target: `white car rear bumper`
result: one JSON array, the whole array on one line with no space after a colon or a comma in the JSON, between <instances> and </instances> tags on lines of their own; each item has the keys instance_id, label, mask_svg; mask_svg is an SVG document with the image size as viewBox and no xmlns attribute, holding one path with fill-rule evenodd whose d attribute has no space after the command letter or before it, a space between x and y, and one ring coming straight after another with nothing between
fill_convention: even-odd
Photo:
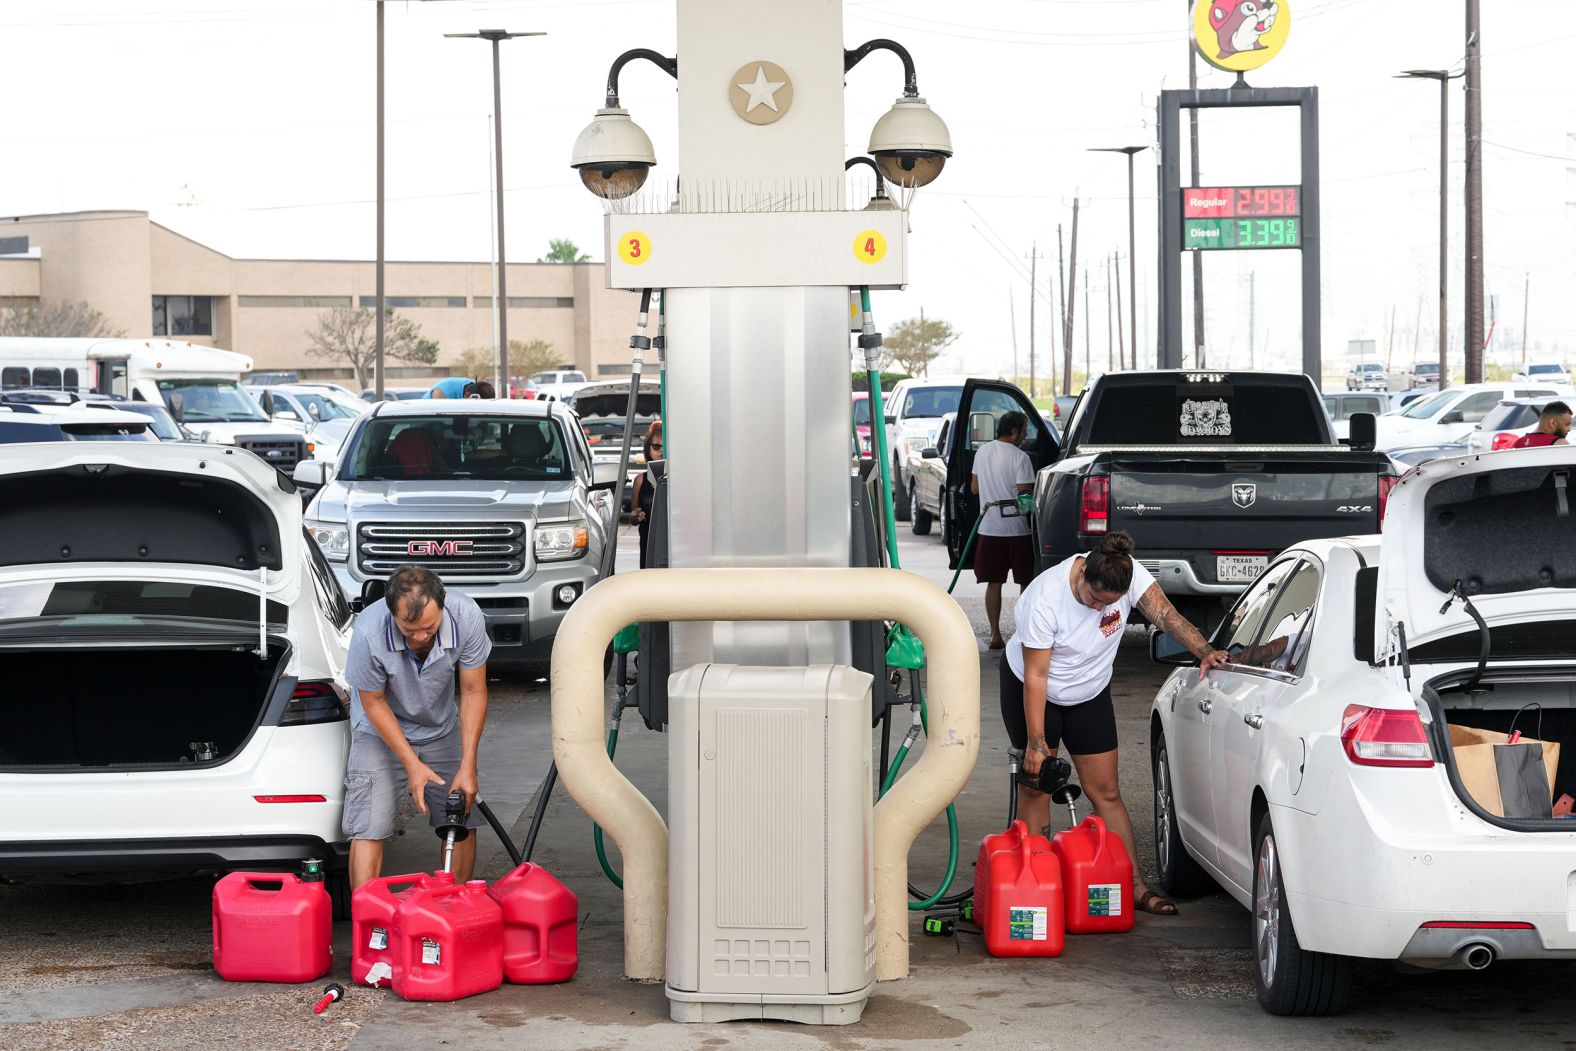
<instances>
[{"instance_id":1,"label":"white car rear bumper","mask_svg":"<svg viewBox=\"0 0 1576 1051\"><path fill-rule=\"evenodd\" d=\"M1497 942L1497 955L1507 958L1576 957L1576 832L1514 832L1493 826L1471 814L1455 797L1441 770L1383 770L1337 771L1317 815L1272 804L1271 814L1287 884L1287 899L1300 944L1308 950L1442 966L1459 947L1476 942ZM1532 924L1532 929L1425 927L1440 924Z\"/></svg>"}]
</instances>

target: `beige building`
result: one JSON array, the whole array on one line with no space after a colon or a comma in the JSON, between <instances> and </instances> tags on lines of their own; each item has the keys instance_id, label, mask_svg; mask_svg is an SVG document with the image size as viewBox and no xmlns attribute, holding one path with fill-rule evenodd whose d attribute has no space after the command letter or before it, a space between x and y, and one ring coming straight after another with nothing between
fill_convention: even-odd
<instances>
[{"instance_id":1,"label":"beige building","mask_svg":"<svg viewBox=\"0 0 1576 1051\"><path fill-rule=\"evenodd\" d=\"M353 379L348 361L312 355L308 333L327 309L375 304L375 266L371 260L234 259L151 221L146 211L102 211L23 216L0 220L0 308L83 302L104 314L109 324L129 337L170 336L247 353L258 371L291 370L306 378ZM593 379L630 373L628 342L634 328L638 303L634 294L606 289L602 264L511 263L507 268L510 343L544 339L558 351L554 364L577 367ZM438 367L387 360L388 385L398 386L445 374L466 349L494 347L492 264L485 262L389 262L385 266L385 303L420 326L422 336L440 344Z\"/></svg>"}]
</instances>

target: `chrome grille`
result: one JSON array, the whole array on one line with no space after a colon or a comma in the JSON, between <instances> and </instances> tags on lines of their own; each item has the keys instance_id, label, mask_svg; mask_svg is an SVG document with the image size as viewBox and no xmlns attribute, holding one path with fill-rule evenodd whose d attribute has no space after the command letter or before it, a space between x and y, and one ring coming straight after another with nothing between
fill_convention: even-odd
<instances>
[{"instance_id":1,"label":"chrome grille","mask_svg":"<svg viewBox=\"0 0 1576 1051\"><path fill-rule=\"evenodd\" d=\"M357 556L362 571L372 575L388 574L401 565L412 564L438 572L444 577L469 576L511 577L521 574L526 569L525 526L519 522L459 523L418 523L362 523L357 529Z\"/></svg>"},{"instance_id":2,"label":"chrome grille","mask_svg":"<svg viewBox=\"0 0 1576 1051\"><path fill-rule=\"evenodd\" d=\"M260 437L249 437L241 436L236 439L236 445L257 455L270 465L287 472L291 471L297 463L305 458L305 440L300 438Z\"/></svg>"}]
</instances>

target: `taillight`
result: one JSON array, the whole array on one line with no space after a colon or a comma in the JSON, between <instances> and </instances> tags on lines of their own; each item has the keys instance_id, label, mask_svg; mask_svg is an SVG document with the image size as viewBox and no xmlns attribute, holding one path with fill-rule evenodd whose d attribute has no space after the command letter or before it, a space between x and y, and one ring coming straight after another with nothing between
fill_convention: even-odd
<instances>
[{"instance_id":1,"label":"taillight","mask_svg":"<svg viewBox=\"0 0 1576 1051\"><path fill-rule=\"evenodd\" d=\"M1385 513L1390 492L1399 480L1395 475L1381 475L1378 479L1378 507L1380 527L1382 530Z\"/></svg>"},{"instance_id":2,"label":"taillight","mask_svg":"<svg viewBox=\"0 0 1576 1051\"><path fill-rule=\"evenodd\" d=\"M1432 748L1420 718L1415 710L1374 708L1353 704L1346 707L1341 724L1341 739L1348 758L1356 765L1392 767L1430 767L1434 765Z\"/></svg>"},{"instance_id":3,"label":"taillight","mask_svg":"<svg viewBox=\"0 0 1576 1051\"><path fill-rule=\"evenodd\" d=\"M1499 930L1529 930L1536 929L1533 923L1521 921L1429 921L1420 926L1425 929L1476 929Z\"/></svg>"},{"instance_id":4,"label":"taillight","mask_svg":"<svg viewBox=\"0 0 1576 1051\"><path fill-rule=\"evenodd\" d=\"M1511 448L1518 439L1520 435L1510 432L1499 432L1493 437L1491 445L1491 451L1496 451Z\"/></svg>"},{"instance_id":5,"label":"taillight","mask_svg":"<svg viewBox=\"0 0 1576 1051\"><path fill-rule=\"evenodd\" d=\"M1109 523L1109 479L1105 477L1089 477L1084 479L1082 486L1080 521L1080 532L1088 534L1102 534L1107 532Z\"/></svg>"},{"instance_id":6,"label":"taillight","mask_svg":"<svg viewBox=\"0 0 1576 1051\"><path fill-rule=\"evenodd\" d=\"M290 794L286 795L254 795L254 801L267 804L292 803L320 803L328 801L325 795L318 794Z\"/></svg>"},{"instance_id":7,"label":"taillight","mask_svg":"<svg viewBox=\"0 0 1576 1051\"><path fill-rule=\"evenodd\" d=\"M281 726L314 724L338 721L348 718L346 698L337 685L331 681L304 681L297 684L279 722Z\"/></svg>"}]
</instances>

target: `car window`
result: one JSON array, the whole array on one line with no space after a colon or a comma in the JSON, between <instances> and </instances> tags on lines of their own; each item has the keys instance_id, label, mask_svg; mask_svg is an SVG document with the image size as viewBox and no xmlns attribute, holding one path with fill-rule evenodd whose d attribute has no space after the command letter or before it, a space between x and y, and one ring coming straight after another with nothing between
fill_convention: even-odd
<instances>
[{"instance_id":1,"label":"car window","mask_svg":"<svg viewBox=\"0 0 1576 1051\"><path fill-rule=\"evenodd\" d=\"M871 403L869 398L861 398L854 401L852 405L853 423L857 426L868 426L871 422Z\"/></svg>"},{"instance_id":2,"label":"car window","mask_svg":"<svg viewBox=\"0 0 1576 1051\"><path fill-rule=\"evenodd\" d=\"M1296 563L1296 559L1287 559L1267 569L1239 600L1222 626L1219 635L1219 648L1244 650L1253 643L1283 580Z\"/></svg>"},{"instance_id":3,"label":"car window","mask_svg":"<svg viewBox=\"0 0 1576 1051\"><path fill-rule=\"evenodd\" d=\"M996 438L996 424L1007 412L1022 411L1018 401L1006 392L992 389L976 389L971 398L967 433L968 448L975 449ZM1042 430L1031 417L1027 422L1027 428L1022 446L1033 446ZM988 413L992 419L987 423L983 416ZM958 402L954 399L953 408L947 411L955 411Z\"/></svg>"},{"instance_id":4,"label":"car window","mask_svg":"<svg viewBox=\"0 0 1576 1051\"><path fill-rule=\"evenodd\" d=\"M1236 663L1299 675L1311 638L1309 628L1318 596L1320 577L1318 569L1311 561L1303 560L1276 590L1262 622L1263 627L1253 644L1236 655Z\"/></svg>"},{"instance_id":5,"label":"car window","mask_svg":"<svg viewBox=\"0 0 1576 1051\"><path fill-rule=\"evenodd\" d=\"M1337 419L1338 407L1337 399L1331 396L1326 396L1323 398L1326 414L1332 419Z\"/></svg>"},{"instance_id":6,"label":"car window","mask_svg":"<svg viewBox=\"0 0 1576 1051\"><path fill-rule=\"evenodd\" d=\"M1481 422L1483 429L1488 430L1512 429L1525 426L1537 418L1537 409L1532 406L1517 404L1500 404L1488 413Z\"/></svg>"},{"instance_id":7,"label":"car window","mask_svg":"<svg viewBox=\"0 0 1576 1051\"><path fill-rule=\"evenodd\" d=\"M962 386L948 386L946 387L929 387L910 389L905 396L902 411L903 418L938 418L946 414L957 410L962 392Z\"/></svg>"},{"instance_id":8,"label":"car window","mask_svg":"<svg viewBox=\"0 0 1576 1051\"><path fill-rule=\"evenodd\" d=\"M1514 396L1519 397L1552 397L1556 392L1552 390L1544 389L1522 389L1514 391Z\"/></svg>"},{"instance_id":9,"label":"car window","mask_svg":"<svg viewBox=\"0 0 1576 1051\"><path fill-rule=\"evenodd\" d=\"M1442 412L1446 405L1457 397L1460 392L1452 388L1414 401L1403 410L1401 416L1412 419L1430 419Z\"/></svg>"},{"instance_id":10,"label":"car window","mask_svg":"<svg viewBox=\"0 0 1576 1051\"><path fill-rule=\"evenodd\" d=\"M361 427L355 448L349 455L344 480L418 480L477 479L520 481L565 481L572 473L568 446L560 427L551 419L513 415L477 414L445 414L430 416L393 415L372 419Z\"/></svg>"},{"instance_id":11,"label":"car window","mask_svg":"<svg viewBox=\"0 0 1576 1051\"><path fill-rule=\"evenodd\" d=\"M1379 398L1374 397L1343 398L1340 419L1350 419L1352 414L1364 412L1377 414L1383 412L1384 408Z\"/></svg>"},{"instance_id":12,"label":"car window","mask_svg":"<svg viewBox=\"0 0 1576 1051\"><path fill-rule=\"evenodd\" d=\"M1253 444L1257 445L1304 444L1322 440L1328 433L1328 421L1319 419L1317 403L1310 401L1304 386L1178 382L1167 379L1161 382L1112 384L1099 394L1084 442L1091 445Z\"/></svg>"},{"instance_id":13,"label":"car window","mask_svg":"<svg viewBox=\"0 0 1576 1051\"><path fill-rule=\"evenodd\" d=\"M1496 407L1503 396L1502 392L1496 390L1480 392L1469 396L1460 403L1453 411L1461 413L1463 422L1474 423L1481 421L1486 415Z\"/></svg>"}]
</instances>

